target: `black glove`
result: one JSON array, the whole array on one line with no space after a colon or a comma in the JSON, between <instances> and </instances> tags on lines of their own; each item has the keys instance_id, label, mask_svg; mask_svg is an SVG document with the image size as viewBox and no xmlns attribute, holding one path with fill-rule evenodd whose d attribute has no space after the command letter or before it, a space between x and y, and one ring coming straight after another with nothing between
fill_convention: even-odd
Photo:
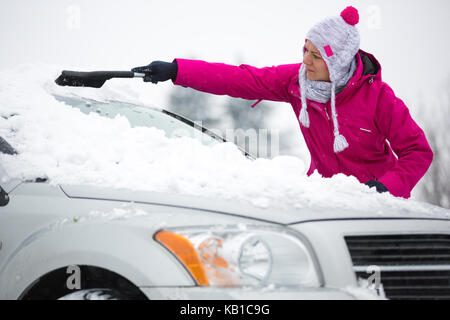
<instances>
[{"instance_id":1,"label":"black glove","mask_svg":"<svg viewBox=\"0 0 450 320\"><path fill-rule=\"evenodd\" d=\"M175 81L177 74L178 69L177 62L175 61L171 63L167 62L159 61L154 61L147 66L137 67L131 69L132 72L139 73L143 73L146 75L143 79L144 82L151 82L156 84L160 81L166 81L171 79Z\"/></svg>"},{"instance_id":2,"label":"black glove","mask_svg":"<svg viewBox=\"0 0 450 320\"><path fill-rule=\"evenodd\" d=\"M389 191L386 186L382 183L378 181L374 180L371 180L369 181L364 184L370 187L370 188L375 187L376 187L377 192L380 193L388 192Z\"/></svg>"}]
</instances>

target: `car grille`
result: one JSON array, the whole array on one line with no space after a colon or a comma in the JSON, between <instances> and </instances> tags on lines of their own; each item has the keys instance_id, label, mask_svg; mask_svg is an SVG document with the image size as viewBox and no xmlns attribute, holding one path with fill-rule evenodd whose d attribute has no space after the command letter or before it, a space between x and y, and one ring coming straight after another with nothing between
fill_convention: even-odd
<instances>
[{"instance_id":1,"label":"car grille","mask_svg":"<svg viewBox=\"0 0 450 320\"><path fill-rule=\"evenodd\" d=\"M450 299L450 235L442 234L408 234L406 235L345 236L345 238L357 277L367 279L375 273L367 267L376 266L380 272L380 280L386 297L390 299Z\"/></svg>"}]
</instances>

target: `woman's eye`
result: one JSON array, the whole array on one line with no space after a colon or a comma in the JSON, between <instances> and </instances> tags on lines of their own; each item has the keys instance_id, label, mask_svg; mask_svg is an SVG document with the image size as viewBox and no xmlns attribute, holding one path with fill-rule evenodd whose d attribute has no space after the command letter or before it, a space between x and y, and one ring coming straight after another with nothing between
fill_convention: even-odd
<instances>
[{"instance_id":1,"label":"woman's eye","mask_svg":"<svg viewBox=\"0 0 450 320\"><path fill-rule=\"evenodd\" d=\"M306 47L303 47L303 52L305 55L308 51ZM321 57L314 54L313 53L313 57L316 59L321 59Z\"/></svg>"}]
</instances>

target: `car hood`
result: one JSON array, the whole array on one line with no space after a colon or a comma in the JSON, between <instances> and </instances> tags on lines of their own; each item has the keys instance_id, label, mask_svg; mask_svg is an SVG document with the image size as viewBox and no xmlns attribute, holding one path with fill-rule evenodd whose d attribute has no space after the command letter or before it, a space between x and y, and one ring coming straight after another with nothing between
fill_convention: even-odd
<instances>
[{"instance_id":1,"label":"car hood","mask_svg":"<svg viewBox=\"0 0 450 320\"><path fill-rule=\"evenodd\" d=\"M411 202L403 206L382 206L370 209L361 208L360 210L328 207L325 205L321 207L296 208L277 205L272 205L266 208L257 207L247 202L233 199L228 200L216 199L195 196L144 191L134 191L126 189L116 189L91 186L61 185L62 190L69 198L77 198L107 200L125 202L131 202L194 209L213 213L231 215L280 224L292 224L313 221L359 219L427 219L450 220L450 210L420 202Z\"/></svg>"}]
</instances>

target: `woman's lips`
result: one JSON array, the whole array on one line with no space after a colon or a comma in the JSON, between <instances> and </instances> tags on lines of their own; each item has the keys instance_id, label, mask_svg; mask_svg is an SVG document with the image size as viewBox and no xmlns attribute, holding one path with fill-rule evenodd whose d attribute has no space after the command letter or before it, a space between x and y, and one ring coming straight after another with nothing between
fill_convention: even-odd
<instances>
[{"instance_id":1,"label":"woman's lips","mask_svg":"<svg viewBox=\"0 0 450 320\"><path fill-rule=\"evenodd\" d=\"M314 72L312 70L306 69L307 72Z\"/></svg>"}]
</instances>

